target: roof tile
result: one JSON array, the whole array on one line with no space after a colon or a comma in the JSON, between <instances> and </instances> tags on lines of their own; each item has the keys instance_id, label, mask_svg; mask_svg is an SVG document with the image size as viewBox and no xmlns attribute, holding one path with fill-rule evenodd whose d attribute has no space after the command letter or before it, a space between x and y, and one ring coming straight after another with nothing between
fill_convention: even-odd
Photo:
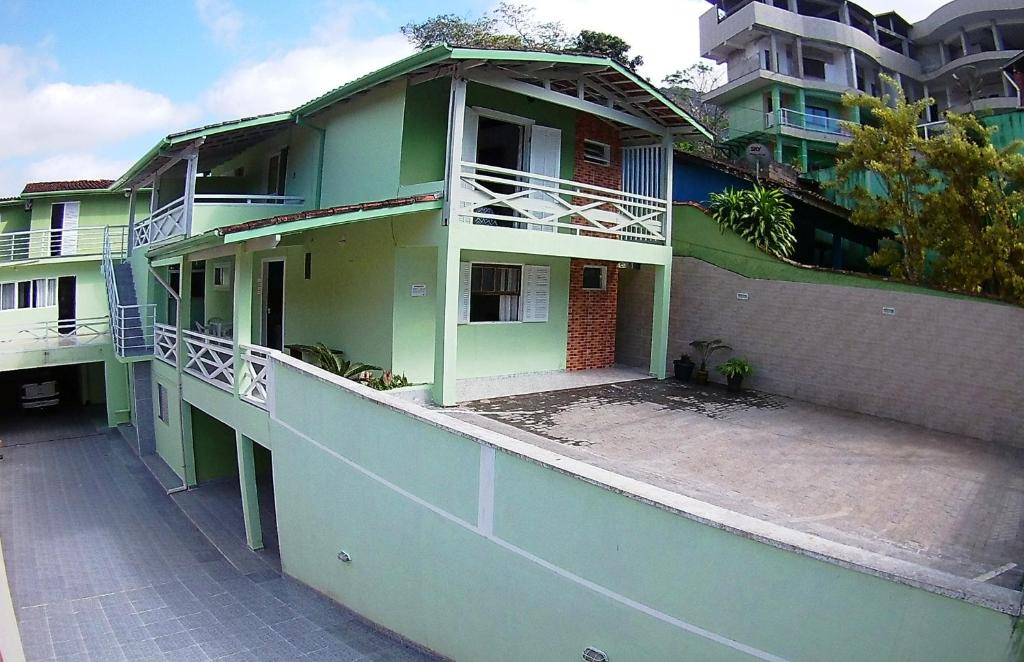
<instances>
[{"instance_id":1,"label":"roof tile","mask_svg":"<svg viewBox=\"0 0 1024 662\"><path fill-rule=\"evenodd\" d=\"M21 194L31 194L56 192L106 189L115 181L111 179L89 179L87 180L73 180L41 182L35 182L26 184Z\"/></svg>"}]
</instances>

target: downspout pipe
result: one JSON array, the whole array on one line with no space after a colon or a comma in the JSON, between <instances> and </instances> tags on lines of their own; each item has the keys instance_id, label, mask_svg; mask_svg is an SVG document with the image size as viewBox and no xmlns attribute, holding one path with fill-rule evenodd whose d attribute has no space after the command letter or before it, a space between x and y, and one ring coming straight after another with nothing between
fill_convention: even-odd
<instances>
[{"instance_id":1,"label":"downspout pipe","mask_svg":"<svg viewBox=\"0 0 1024 662\"><path fill-rule=\"evenodd\" d=\"M164 279L153 269L152 265L147 263L148 271L153 277L167 292L175 300L176 320L175 318L176 334L181 332L181 298L179 293L174 291ZM176 352L177 390L179 417L179 428L183 432L185 427L182 403L182 357L180 350ZM189 490L187 478L183 476L181 486L167 490L165 494L170 495ZM181 440L183 463L186 457L186 449L182 433Z\"/></svg>"},{"instance_id":2,"label":"downspout pipe","mask_svg":"<svg viewBox=\"0 0 1024 662\"><path fill-rule=\"evenodd\" d=\"M326 129L311 123L299 116L295 119L296 125L312 129L318 132L319 136L319 141L317 167L317 173L315 182L314 205L314 209L321 209L322 186L322 182L325 153Z\"/></svg>"}]
</instances>

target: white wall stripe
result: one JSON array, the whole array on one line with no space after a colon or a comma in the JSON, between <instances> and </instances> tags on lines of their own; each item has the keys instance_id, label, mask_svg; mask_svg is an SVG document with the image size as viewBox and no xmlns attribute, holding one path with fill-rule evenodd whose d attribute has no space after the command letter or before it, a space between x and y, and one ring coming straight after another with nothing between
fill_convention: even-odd
<instances>
[{"instance_id":1,"label":"white wall stripe","mask_svg":"<svg viewBox=\"0 0 1024 662\"><path fill-rule=\"evenodd\" d=\"M635 610L690 633L761 660L772 662L787 662L786 659L731 639L682 620L618 593L608 588L579 576L493 535L446 511L413 494L306 435L278 418L272 410L271 420L298 437L364 475L413 502L448 520L485 538L507 550L562 577ZM484 458L481 454L481 475L483 472ZM493 527L493 510L489 524ZM493 479L490 487L493 500Z\"/></svg>"},{"instance_id":2,"label":"white wall stripe","mask_svg":"<svg viewBox=\"0 0 1024 662\"><path fill-rule=\"evenodd\" d=\"M478 515L477 528L484 535L491 536L493 532L495 463L496 453L495 447L480 445L480 454L479 484L478 507Z\"/></svg>"}]
</instances>

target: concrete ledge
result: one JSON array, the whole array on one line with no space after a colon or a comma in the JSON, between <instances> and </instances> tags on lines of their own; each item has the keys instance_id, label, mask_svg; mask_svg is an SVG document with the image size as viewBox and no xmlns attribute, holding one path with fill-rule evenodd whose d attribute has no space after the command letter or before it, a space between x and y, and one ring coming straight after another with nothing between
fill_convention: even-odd
<instances>
[{"instance_id":1,"label":"concrete ledge","mask_svg":"<svg viewBox=\"0 0 1024 662\"><path fill-rule=\"evenodd\" d=\"M15 613L3 555L2 541L0 541L0 661L7 662L25 662L25 656Z\"/></svg>"},{"instance_id":2,"label":"concrete ledge","mask_svg":"<svg viewBox=\"0 0 1024 662\"><path fill-rule=\"evenodd\" d=\"M684 517L761 543L850 569L1015 616L1021 614L1021 593L1005 588L979 583L947 573L843 544L760 520L669 491L538 447L457 419L440 411L429 409L403 398L374 390L278 352L271 352L275 368L285 367L305 373L310 377L348 391L352 394L473 441L519 457L605 489Z\"/></svg>"}]
</instances>

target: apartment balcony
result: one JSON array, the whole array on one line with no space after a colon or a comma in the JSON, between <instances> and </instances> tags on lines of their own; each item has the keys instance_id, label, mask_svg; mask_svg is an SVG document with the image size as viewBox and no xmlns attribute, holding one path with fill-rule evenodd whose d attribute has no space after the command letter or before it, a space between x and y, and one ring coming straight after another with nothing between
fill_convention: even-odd
<instances>
[{"instance_id":1,"label":"apartment balcony","mask_svg":"<svg viewBox=\"0 0 1024 662\"><path fill-rule=\"evenodd\" d=\"M175 238L181 238L198 234L223 226L303 210L305 203L304 198L292 196L260 194L204 193L195 195L190 209L185 195L164 205L147 216L133 222L132 246L144 246Z\"/></svg>"},{"instance_id":2,"label":"apartment balcony","mask_svg":"<svg viewBox=\"0 0 1024 662\"><path fill-rule=\"evenodd\" d=\"M851 133L843 124L844 120L805 113L790 109L782 108L765 114L765 128L789 134L829 140L847 140L851 137Z\"/></svg>"},{"instance_id":3,"label":"apartment balcony","mask_svg":"<svg viewBox=\"0 0 1024 662\"><path fill-rule=\"evenodd\" d=\"M623 172L625 182L647 183L650 194L634 193L528 172L464 161L459 162L458 177L461 187L453 190L452 198L453 214L461 222L475 225L511 228L528 231L598 237L627 241L665 244L669 204L664 197L657 197L659 177L653 174L661 172L660 148L647 148L652 152L649 161L637 160L634 167ZM629 186L643 191L644 186Z\"/></svg>"},{"instance_id":4,"label":"apartment balcony","mask_svg":"<svg viewBox=\"0 0 1024 662\"><path fill-rule=\"evenodd\" d=\"M44 229L0 234L0 264L28 261L51 260L74 258L93 258L98 259L103 255L105 234L109 231L111 251L116 255L123 255L127 246L127 226L110 226L108 227L88 227L61 229Z\"/></svg>"},{"instance_id":5,"label":"apartment balcony","mask_svg":"<svg viewBox=\"0 0 1024 662\"><path fill-rule=\"evenodd\" d=\"M268 368L271 350L256 345L238 343L238 365L235 360L236 344L234 338L190 330L182 330L180 336L184 341L185 352L182 357L182 371L209 385L238 397L241 400L263 410L267 410ZM171 325L156 323L154 327L154 355L156 359L176 368L178 363L179 337L177 329Z\"/></svg>"}]
</instances>

